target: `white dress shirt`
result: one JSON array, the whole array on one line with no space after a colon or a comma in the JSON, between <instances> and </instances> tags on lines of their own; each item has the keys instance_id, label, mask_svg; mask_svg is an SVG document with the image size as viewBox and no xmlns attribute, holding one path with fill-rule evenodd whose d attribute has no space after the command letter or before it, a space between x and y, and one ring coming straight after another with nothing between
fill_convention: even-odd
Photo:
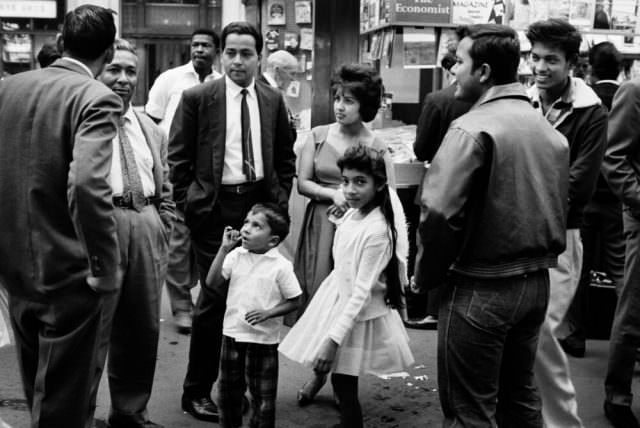
<instances>
[{"instance_id":1,"label":"white dress shirt","mask_svg":"<svg viewBox=\"0 0 640 428\"><path fill-rule=\"evenodd\" d=\"M152 154L138 120L133 111L130 105L124 116L125 121L124 128L134 153L136 164L141 180L145 197L152 197L155 193L155 184L153 174L153 159ZM123 187L122 166L120 154L120 143L119 136L117 133L116 136L112 141L113 150L111 168L109 180L112 188L112 192L114 196L122 196L123 192Z\"/></svg>"},{"instance_id":2,"label":"white dress shirt","mask_svg":"<svg viewBox=\"0 0 640 428\"><path fill-rule=\"evenodd\" d=\"M229 77L225 75L226 93L226 131L224 165L222 179L222 184L229 185L244 183L248 180L243 171L241 112L242 87L233 82ZM255 88L255 79L248 87L247 101L250 117L252 147L254 155L254 165L256 173L256 180L261 180L264 176L264 170L261 146L261 138L260 113Z\"/></svg>"},{"instance_id":3,"label":"white dress shirt","mask_svg":"<svg viewBox=\"0 0 640 428\"><path fill-rule=\"evenodd\" d=\"M158 76L150 90L149 94L149 98L145 108L146 113L155 118L160 119L159 125L168 137L172 121L184 90L201 83L198 74L193 66L192 61L184 65L167 70ZM207 75L204 80L205 82L219 78L222 75L212 69L211 74Z\"/></svg>"}]
</instances>

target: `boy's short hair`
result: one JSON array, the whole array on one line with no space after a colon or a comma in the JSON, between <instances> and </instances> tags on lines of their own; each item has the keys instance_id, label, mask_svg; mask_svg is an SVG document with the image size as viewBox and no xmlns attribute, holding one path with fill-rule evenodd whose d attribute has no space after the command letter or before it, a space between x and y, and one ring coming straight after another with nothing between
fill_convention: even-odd
<instances>
[{"instance_id":1,"label":"boy's short hair","mask_svg":"<svg viewBox=\"0 0 640 428\"><path fill-rule=\"evenodd\" d=\"M206 28L199 28L192 32L191 39L192 41L195 35L205 35L211 37L213 43L216 51L219 49L220 45L220 39L216 32L212 29Z\"/></svg>"},{"instance_id":2,"label":"boy's short hair","mask_svg":"<svg viewBox=\"0 0 640 428\"><path fill-rule=\"evenodd\" d=\"M526 36L532 45L538 43L562 50L565 54L566 60L575 64L578 58L580 45L582 41L582 37L579 31L573 25L566 21L554 17L549 19L535 22L529 26L526 32Z\"/></svg>"},{"instance_id":3,"label":"boy's short hair","mask_svg":"<svg viewBox=\"0 0 640 428\"><path fill-rule=\"evenodd\" d=\"M264 215L267 223L271 229L272 235L278 236L281 242L286 238L289 232L290 224L290 218L287 212L275 203L259 203L254 205L253 205L250 211L254 214L260 213Z\"/></svg>"}]
</instances>

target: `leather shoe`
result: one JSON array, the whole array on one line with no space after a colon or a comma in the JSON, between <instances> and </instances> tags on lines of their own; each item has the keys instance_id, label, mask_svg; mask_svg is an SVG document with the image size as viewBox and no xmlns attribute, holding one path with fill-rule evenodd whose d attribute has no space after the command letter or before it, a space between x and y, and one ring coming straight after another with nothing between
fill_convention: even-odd
<instances>
[{"instance_id":1,"label":"leather shoe","mask_svg":"<svg viewBox=\"0 0 640 428\"><path fill-rule=\"evenodd\" d=\"M604 404L604 411L607 418L615 428L640 428L640 424L631 410L630 406L618 405L605 401Z\"/></svg>"},{"instance_id":2,"label":"leather shoe","mask_svg":"<svg viewBox=\"0 0 640 428\"><path fill-rule=\"evenodd\" d=\"M193 398L183 395L182 398L182 409L197 419L212 422L219 422L219 414L218 409L214 402L209 397L197 398Z\"/></svg>"}]
</instances>

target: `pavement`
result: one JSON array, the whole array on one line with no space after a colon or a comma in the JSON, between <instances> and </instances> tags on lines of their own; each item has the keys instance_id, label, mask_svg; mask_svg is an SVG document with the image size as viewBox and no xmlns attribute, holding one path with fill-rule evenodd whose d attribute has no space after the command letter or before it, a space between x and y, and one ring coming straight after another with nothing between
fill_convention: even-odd
<instances>
[{"instance_id":1,"label":"pavement","mask_svg":"<svg viewBox=\"0 0 640 428\"><path fill-rule=\"evenodd\" d=\"M360 377L359 387L365 427L378 428L440 427L441 416L436 379L436 331L409 329L410 343L416 362L406 373L386 379L369 376ZM218 426L212 423L199 421L181 411L180 404L183 377L186 367L189 337L177 333L170 314L166 293L163 300L159 353L152 397L148 407L151 420L168 428L191 427L195 428ZM301 409L296 402L296 392L310 375L309 370L281 356L277 408L277 428L319 428L332 427L339 422L338 413L334 405L330 386L326 385L319 393L315 402ZM580 359L570 358L572 377L577 390L579 409L585 427L604 428L610 427L601 409L604 397L603 382L608 351L608 341L592 341L587 342L587 352L585 358ZM0 417L13 428L29 428L29 418L22 390L14 346L0 348ZM98 395L95 428L104 428L109 406L108 386L104 375ZM633 391L636 396L640 393L640 385L634 381ZM640 416L640 404L636 403L633 407L635 413Z\"/></svg>"}]
</instances>

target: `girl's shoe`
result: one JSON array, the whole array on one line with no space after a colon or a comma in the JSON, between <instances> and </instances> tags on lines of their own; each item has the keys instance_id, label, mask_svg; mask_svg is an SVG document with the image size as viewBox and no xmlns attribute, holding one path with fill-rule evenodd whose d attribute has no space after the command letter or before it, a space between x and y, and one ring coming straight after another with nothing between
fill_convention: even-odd
<instances>
[{"instance_id":1,"label":"girl's shoe","mask_svg":"<svg viewBox=\"0 0 640 428\"><path fill-rule=\"evenodd\" d=\"M302 388L298 391L297 395L297 399L298 405L302 407L312 403L316 395L325 383L327 376L326 374L316 374L312 380L305 382Z\"/></svg>"}]
</instances>

